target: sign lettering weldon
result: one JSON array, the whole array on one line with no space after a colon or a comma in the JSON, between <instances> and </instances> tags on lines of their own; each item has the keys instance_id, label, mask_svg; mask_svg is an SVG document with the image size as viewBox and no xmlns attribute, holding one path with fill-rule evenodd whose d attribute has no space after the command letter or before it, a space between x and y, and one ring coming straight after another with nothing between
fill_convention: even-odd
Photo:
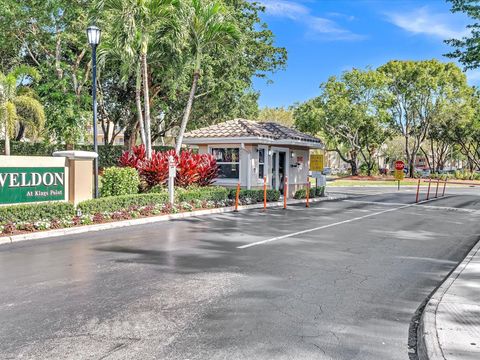
<instances>
[{"instance_id":1,"label":"sign lettering weldon","mask_svg":"<svg viewBox=\"0 0 480 360\"><path fill-rule=\"evenodd\" d=\"M16 168L12 167L4 168L0 167L0 205L5 204L9 204L35 202L61 200L65 200L65 168L61 167L20 167Z\"/></svg>"}]
</instances>

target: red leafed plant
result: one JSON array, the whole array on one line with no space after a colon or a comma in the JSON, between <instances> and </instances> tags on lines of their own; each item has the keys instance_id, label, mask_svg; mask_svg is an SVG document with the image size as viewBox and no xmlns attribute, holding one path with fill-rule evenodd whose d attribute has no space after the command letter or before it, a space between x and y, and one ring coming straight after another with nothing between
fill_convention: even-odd
<instances>
[{"instance_id":1,"label":"red leafed plant","mask_svg":"<svg viewBox=\"0 0 480 360\"><path fill-rule=\"evenodd\" d=\"M164 184L168 178L168 157L167 153L163 152L152 152L152 158L149 160L145 160L140 162L139 175L147 184L150 187L161 184Z\"/></svg>"},{"instance_id":2,"label":"red leafed plant","mask_svg":"<svg viewBox=\"0 0 480 360\"><path fill-rule=\"evenodd\" d=\"M165 152L157 152L153 151L151 160L146 159L145 146L141 145L132 149L132 152L124 152L119 160L120 166L136 168L141 178L147 185L150 188L156 185L164 185L168 179L168 160L170 156L174 159L177 169L176 177L175 181L177 186L185 187L196 184L200 186L207 186L213 183L218 174L218 168L215 158L209 154L196 154L189 150L182 151L178 156L173 149Z\"/></svg>"},{"instance_id":3,"label":"red leafed plant","mask_svg":"<svg viewBox=\"0 0 480 360\"><path fill-rule=\"evenodd\" d=\"M199 179L199 174L197 169L200 161L199 157L200 155L192 153L191 151L182 151L177 162L177 168L176 183L178 186L185 187L195 184Z\"/></svg>"},{"instance_id":4,"label":"red leafed plant","mask_svg":"<svg viewBox=\"0 0 480 360\"><path fill-rule=\"evenodd\" d=\"M197 167L197 171L199 175L198 184L200 186L208 186L212 184L217 177L219 171L216 160L214 156L210 154L201 154L201 160Z\"/></svg>"},{"instance_id":5,"label":"red leafed plant","mask_svg":"<svg viewBox=\"0 0 480 360\"><path fill-rule=\"evenodd\" d=\"M145 147L142 143L142 145L133 147L131 152L129 151L124 151L119 159L119 165L122 167L130 167L134 168L138 170L141 166L141 164L146 158L146 152Z\"/></svg>"}]
</instances>

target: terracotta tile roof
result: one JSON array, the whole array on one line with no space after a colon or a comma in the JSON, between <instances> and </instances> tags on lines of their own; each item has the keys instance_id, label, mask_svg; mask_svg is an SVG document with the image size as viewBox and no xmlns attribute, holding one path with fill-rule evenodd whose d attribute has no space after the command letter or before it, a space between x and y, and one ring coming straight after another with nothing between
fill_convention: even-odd
<instances>
[{"instance_id":1,"label":"terracotta tile roof","mask_svg":"<svg viewBox=\"0 0 480 360\"><path fill-rule=\"evenodd\" d=\"M236 119L217 124L191 131L185 134L185 139L206 138L223 138L256 137L277 140L293 140L321 144L321 140L317 138L288 127L272 122L259 122L242 119Z\"/></svg>"}]
</instances>

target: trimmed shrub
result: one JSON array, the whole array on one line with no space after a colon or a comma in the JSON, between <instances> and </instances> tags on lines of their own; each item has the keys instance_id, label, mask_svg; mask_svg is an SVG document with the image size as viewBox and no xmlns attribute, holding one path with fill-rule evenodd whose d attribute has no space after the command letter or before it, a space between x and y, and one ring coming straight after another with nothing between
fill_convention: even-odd
<instances>
[{"instance_id":1,"label":"trimmed shrub","mask_svg":"<svg viewBox=\"0 0 480 360\"><path fill-rule=\"evenodd\" d=\"M294 197L296 199L306 199L306 188L301 188L295 192ZM314 198L317 196L323 196L321 195L317 195L317 189L322 187L315 188L317 187L311 187L309 190L309 198Z\"/></svg>"},{"instance_id":2,"label":"trimmed shrub","mask_svg":"<svg viewBox=\"0 0 480 360\"><path fill-rule=\"evenodd\" d=\"M62 219L68 217L73 217L75 213L75 209L73 204L65 202L44 202L46 203L32 204L24 204L8 206L0 206L0 224L25 222L48 221Z\"/></svg>"},{"instance_id":3,"label":"trimmed shrub","mask_svg":"<svg viewBox=\"0 0 480 360\"><path fill-rule=\"evenodd\" d=\"M126 195L107 197L96 199L87 200L79 203L76 207L81 210L82 214L88 214L93 215L97 213L102 213L104 212L111 213L124 211L128 209L167 203L168 201L168 193L149 193L147 194L142 194Z\"/></svg>"},{"instance_id":4,"label":"trimmed shrub","mask_svg":"<svg viewBox=\"0 0 480 360\"><path fill-rule=\"evenodd\" d=\"M306 188L301 188L296 191L294 195L294 199L305 199L306 197Z\"/></svg>"},{"instance_id":5,"label":"trimmed shrub","mask_svg":"<svg viewBox=\"0 0 480 360\"><path fill-rule=\"evenodd\" d=\"M137 194L139 187L140 183L140 179L138 173L134 168L126 167L109 167L111 168L106 168L103 174L101 182L101 196L103 197L124 195Z\"/></svg>"},{"instance_id":6,"label":"trimmed shrub","mask_svg":"<svg viewBox=\"0 0 480 360\"><path fill-rule=\"evenodd\" d=\"M321 197L325 196L325 186L317 186L319 187L314 187L315 191L316 198L317 197Z\"/></svg>"},{"instance_id":7,"label":"trimmed shrub","mask_svg":"<svg viewBox=\"0 0 480 360\"><path fill-rule=\"evenodd\" d=\"M241 189L239 195L239 199L242 203L248 200L248 199L254 202L263 202L264 197L264 193L263 189L259 189L251 190ZM267 192L267 201L278 201L280 197L280 191L272 189L268 189ZM229 195L229 199L234 200L236 196L236 189L230 189Z\"/></svg>"},{"instance_id":8,"label":"trimmed shrub","mask_svg":"<svg viewBox=\"0 0 480 360\"><path fill-rule=\"evenodd\" d=\"M192 202L197 200L202 201L221 201L228 200L229 191L226 188L217 186L207 187L201 187L194 186L186 188L177 188L175 193L177 202Z\"/></svg>"},{"instance_id":9,"label":"trimmed shrub","mask_svg":"<svg viewBox=\"0 0 480 360\"><path fill-rule=\"evenodd\" d=\"M280 191L272 189L268 189L270 190L267 190L267 202L274 202L279 201L280 195ZM262 198L263 200L263 196L262 194Z\"/></svg>"}]
</instances>

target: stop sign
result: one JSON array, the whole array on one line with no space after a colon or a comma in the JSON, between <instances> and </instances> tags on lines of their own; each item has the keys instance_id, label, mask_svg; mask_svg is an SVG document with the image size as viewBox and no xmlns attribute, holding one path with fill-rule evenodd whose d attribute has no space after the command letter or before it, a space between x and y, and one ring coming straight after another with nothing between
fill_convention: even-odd
<instances>
[{"instance_id":1,"label":"stop sign","mask_svg":"<svg viewBox=\"0 0 480 360\"><path fill-rule=\"evenodd\" d=\"M400 171L404 169L405 165L403 161L396 161L395 164L395 168L396 170L400 170Z\"/></svg>"}]
</instances>

